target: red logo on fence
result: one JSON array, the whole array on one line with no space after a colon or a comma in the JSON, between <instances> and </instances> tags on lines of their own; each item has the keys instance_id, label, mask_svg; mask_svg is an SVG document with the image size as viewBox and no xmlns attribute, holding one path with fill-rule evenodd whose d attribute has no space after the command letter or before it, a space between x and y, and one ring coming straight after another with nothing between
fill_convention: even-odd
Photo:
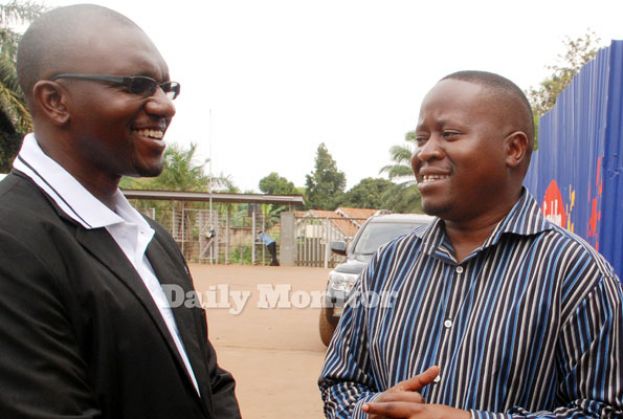
<instances>
[{"instance_id":1,"label":"red logo on fence","mask_svg":"<svg viewBox=\"0 0 623 419\"><path fill-rule=\"evenodd\" d=\"M563 201L561 192L555 180L552 180L546 190L542 206L542 211L546 219L564 228L567 228L567 215L565 211L564 201Z\"/></svg>"}]
</instances>

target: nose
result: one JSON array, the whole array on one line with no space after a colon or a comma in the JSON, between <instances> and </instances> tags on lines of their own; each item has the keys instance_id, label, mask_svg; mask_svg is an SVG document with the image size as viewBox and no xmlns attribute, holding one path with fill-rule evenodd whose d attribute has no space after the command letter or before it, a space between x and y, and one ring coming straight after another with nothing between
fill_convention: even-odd
<instances>
[{"instance_id":1,"label":"nose","mask_svg":"<svg viewBox=\"0 0 623 419\"><path fill-rule=\"evenodd\" d=\"M416 147L413 154L413 159L417 159L423 161L427 161L431 159L437 159L443 157L443 149L442 149L437 135L433 134L424 142Z\"/></svg>"},{"instance_id":2,"label":"nose","mask_svg":"<svg viewBox=\"0 0 623 419\"><path fill-rule=\"evenodd\" d=\"M425 162L436 159L441 159L444 153L439 142L437 137L435 135L431 135L427 140L420 145L416 146L411 158L411 162L412 168L416 175L422 163Z\"/></svg>"},{"instance_id":3,"label":"nose","mask_svg":"<svg viewBox=\"0 0 623 419\"><path fill-rule=\"evenodd\" d=\"M161 118L171 119L176 113L176 109L172 99L168 97L166 93L159 87L158 87L153 95L149 97L145 105L145 109L148 114L160 117Z\"/></svg>"}]
</instances>

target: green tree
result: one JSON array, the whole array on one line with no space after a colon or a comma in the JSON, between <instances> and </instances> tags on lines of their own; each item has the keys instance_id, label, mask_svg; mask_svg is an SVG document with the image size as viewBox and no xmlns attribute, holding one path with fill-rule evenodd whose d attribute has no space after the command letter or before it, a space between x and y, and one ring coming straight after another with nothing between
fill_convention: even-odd
<instances>
[{"instance_id":1,"label":"green tree","mask_svg":"<svg viewBox=\"0 0 623 419\"><path fill-rule=\"evenodd\" d=\"M35 2L14 0L4 5L0 5L0 173L10 170L11 163L20 148L23 135L32 130L32 120L25 104L24 96L18 84L15 64L17 48L21 35L12 28L13 25L27 22L33 20L45 10L44 6Z\"/></svg>"},{"instance_id":2,"label":"green tree","mask_svg":"<svg viewBox=\"0 0 623 419\"><path fill-rule=\"evenodd\" d=\"M161 190L178 191L205 192L210 190L217 191L237 192L237 189L229 176L223 174L211 177L204 173L205 160L198 163L195 155L197 144L191 143L187 148L174 143L168 146L165 152L163 172L157 177L151 178L124 178L121 183L121 188L128 189Z\"/></svg>"},{"instance_id":3,"label":"green tree","mask_svg":"<svg viewBox=\"0 0 623 419\"><path fill-rule=\"evenodd\" d=\"M289 181L284 177L279 176L279 174L275 172L271 172L270 174L260 180L259 184L259 188L263 193L271 195L295 195L299 193L297 189L293 183Z\"/></svg>"},{"instance_id":4,"label":"green tree","mask_svg":"<svg viewBox=\"0 0 623 419\"><path fill-rule=\"evenodd\" d=\"M281 176L275 172L271 172L270 174L260 180L259 185L260 191L266 194L273 195L299 195L300 191L295 186L292 182ZM288 210L288 207L284 205L266 204L262 206L262 210L267 229L278 223L282 212Z\"/></svg>"},{"instance_id":5,"label":"green tree","mask_svg":"<svg viewBox=\"0 0 623 419\"><path fill-rule=\"evenodd\" d=\"M151 189L157 189L181 191L193 191L198 192L203 191L207 191L209 182L209 177L203 172L204 162L198 163L195 160L196 144L190 144L189 148L184 148L176 144L171 144L165 152L165 159L164 168L161 174L157 177L150 179Z\"/></svg>"},{"instance_id":6,"label":"green tree","mask_svg":"<svg viewBox=\"0 0 623 419\"><path fill-rule=\"evenodd\" d=\"M381 168L380 173L386 173L393 182L392 186L387 188L382 197L385 209L401 213L422 213L421 198L418 188L415 183L415 179L411 164L411 159L414 147L416 142L415 131L410 131L405 134L405 139L406 143L401 145L395 145L390 148L390 156L393 163L385 166Z\"/></svg>"},{"instance_id":7,"label":"green tree","mask_svg":"<svg viewBox=\"0 0 623 419\"><path fill-rule=\"evenodd\" d=\"M204 173L205 161L198 160L195 155L197 145L191 143L187 148L176 144L170 144L165 152L163 172L157 177L151 178L123 178L120 185L122 189L158 190L193 192L208 192L211 186L212 191L220 191L237 192L237 189L229 177L222 175L213 178L210 186L210 176ZM150 216L154 214L157 221L164 225L171 225L172 213L181 214L184 208L201 209L206 209L210 208L217 213L222 213L229 210L229 206L216 204L212 206L205 202L194 202L155 200L136 200L133 205L140 211ZM189 212L184 220L184 226L191 226L192 222ZM191 231L193 237L197 238L200 233L196 228Z\"/></svg>"},{"instance_id":8,"label":"green tree","mask_svg":"<svg viewBox=\"0 0 623 419\"><path fill-rule=\"evenodd\" d=\"M421 205L421 196L417 187L414 183L409 184L405 183L400 184L393 184L388 188L385 191L382 197L383 201L383 208L398 213L422 213L423 211Z\"/></svg>"},{"instance_id":9,"label":"green tree","mask_svg":"<svg viewBox=\"0 0 623 419\"><path fill-rule=\"evenodd\" d=\"M555 105L557 97L584 65L594 58L600 48L600 40L594 32L589 30L586 34L575 39L567 38L563 41L564 47L564 53L558 55L559 63L545 67L553 73L542 81L539 86L528 89L527 94L536 117L539 117L548 111Z\"/></svg>"},{"instance_id":10,"label":"green tree","mask_svg":"<svg viewBox=\"0 0 623 419\"><path fill-rule=\"evenodd\" d=\"M386 208L385 203L386 199L385 195L386 191L394 186L394 183L386 179L380 178L365 178L345 193L339 205L342 206L360 208L375 208L379 209Z\"/></svg>"},{"instance_id":11,"label":"green tree","mask_svg":"<svg viewBox=\"0 0 623 419\"><path fill-rule=\"evenodd\" d=\"M306 175L306 185L307 203L308 207L316 209L334 210L340 201L343 193L346 182L345 174L338 170L336 163L328 151L324 143L321 143L318 148L315 160L315 170L310 174Z\"/></svg>"},{"instance_id":12,"label":"green tree","mask_svg":"<svg viewBox=\"0 0 623 419\"><path fill-rule=\"evenodd\" d=\"M406 144L395 145L390 148L390 157L393 163L382 167L379 173L386 173L390 179L400 182L408 182L412 183L414 179L411 163L411 158L416 139L415 138L415 131L410 131L405 134Z\"/></svg>"}]
</instances>

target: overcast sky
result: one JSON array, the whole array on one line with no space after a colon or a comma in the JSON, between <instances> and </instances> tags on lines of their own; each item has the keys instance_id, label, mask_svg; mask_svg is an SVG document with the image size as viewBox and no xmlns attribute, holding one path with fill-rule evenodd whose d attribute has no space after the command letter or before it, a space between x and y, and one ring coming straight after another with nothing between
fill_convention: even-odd
<instances>
[{"instance_id":1,"label":"overcast sky","mask_svg":"<svg viewBox=\"0 0 623 419\"><path fill-rule=\"evenodd\" d=\"M182 83L182 92L176 103L178 112L166 137L167 142L197 143L199 159L211 158L212 173L228 175L242 191L259 190L258 180L274 171L303 187L306 174L312 173L317 146L323 141L345 175L350 188L365 177L377 177L381 167L389 163L389 147L403 142L405 132L414 128L421 99L438 79L454 70L473 69L492 71L505 75L524 89L534 86L549 74L546 65L555 64L566 37L581 37L591 27L606 45L612 39L623 39L623 1L540 0L509 1L323 0L183 0L169 1L104 0L91 2L108 6L130 17L149 34L170 66L171 78ZM47 0L49 6L72 4L76 1Z\"/></svg>"}]
</instances>

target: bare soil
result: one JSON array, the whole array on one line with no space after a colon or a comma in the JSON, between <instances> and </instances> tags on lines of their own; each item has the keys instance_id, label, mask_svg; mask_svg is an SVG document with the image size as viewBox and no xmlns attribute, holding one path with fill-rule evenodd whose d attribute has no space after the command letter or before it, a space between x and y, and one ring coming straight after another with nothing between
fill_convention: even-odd
<instances>
[{"instance_id":1,"label":"bare soil","mask_svg":"<svg viewBox=\"0 0 623 419\"><path fill-rule=\"evenodd\" d=\"M314 419L323 418L321 398L316 384L322 365L326 350L319 337L318 322L320 309L312 306L315 301L309 301L308 296L324 290L329 270L320 268L219 265L206 265L192 264L191 268L197 290L204 297L202 301L207 313L210 338L217 351L220 366L232 372L237 382L237 394L243 417L247 419L281 418ZM239 314L233 314L238 306L228 298L232 295L231 291L249 292L250 298ZM281 302L282 308L262 308L263 305L273 306ZM267 292L274 289L280 290L282 294ZM282 307L290 303L290 308Z\"/></svg>"}]
</instances>

